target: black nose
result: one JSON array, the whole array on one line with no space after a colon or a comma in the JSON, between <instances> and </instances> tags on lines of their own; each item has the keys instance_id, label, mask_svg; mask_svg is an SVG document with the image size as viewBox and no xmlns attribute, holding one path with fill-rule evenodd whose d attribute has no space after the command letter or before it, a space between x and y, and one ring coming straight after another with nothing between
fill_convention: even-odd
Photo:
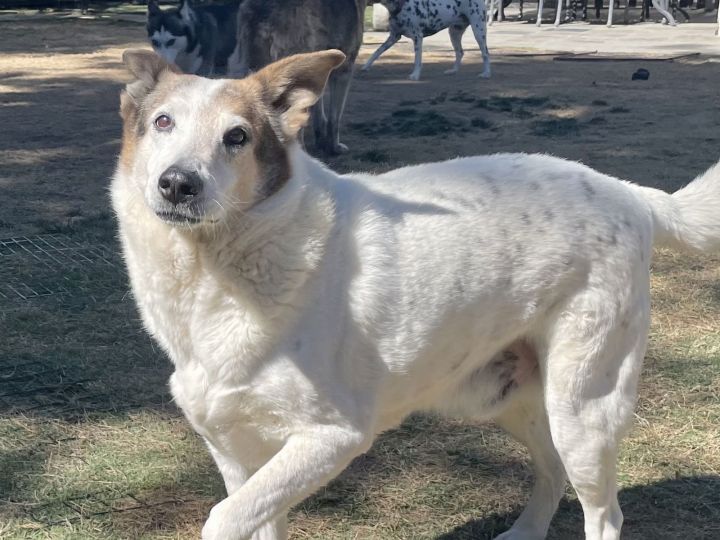
<instances>
[{"instance_id":1,"label":"black nose","mask_svg":"<svg viewBox=\"0 0 720 540\"><path fill-rule=\"evenodd\" d=\"M189 202L202 191L202 182L196 171L189 171L173 166L163 172L158 181L158 188L163 197L168 201L174 205Z\"/></svg>"}]
</instances>

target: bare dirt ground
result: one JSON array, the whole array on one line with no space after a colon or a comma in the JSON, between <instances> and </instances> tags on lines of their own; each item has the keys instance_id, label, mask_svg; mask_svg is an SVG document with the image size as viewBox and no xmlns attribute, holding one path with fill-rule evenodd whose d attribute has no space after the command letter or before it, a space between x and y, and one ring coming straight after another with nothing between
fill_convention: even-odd
<instances>
[{"instance_id":1,"label":"bare dirt ground","mask_svg":"<svg viewBox=\"0 0 720 540\"><path fill-rule=\"evenodd\" d=\"M119 61L123 48L145 45L144 26L135 22L37 19L0 21L0 329L0 538L195 538L208 509L223 496L220 480L203 448L169 402L165 383L170 363L154 349L139 325L117 250L107 191L119 145L118 93L126 76ZM358 74L350 93L343 134L352 152L329 161L336 170L384 170L406 164L490 152L545 152L581 161L604 172L669 191L680 187L718 159L720 69L705 57L673 62L560 62L549 56L495 56L493 79L477 79L479 56L468 53L463 71L453 78L442 75L452 58L441 49L426 53L422 82L406 81L412 62L404 48L390 50L369 73ZM655 316L636 423L622 452L620 467L626 538L720 538L720 310L720 259L659 252L653 270ZM419 415L384 437L335 482L292 512L293 538L489 538L510 526L526 499L531 476L524 451L492 426L477 427ZM570 490L553 524L550 538L580 538L582 516ZM650 81L630 81L631 73L641 66L651 71ZM363 61L377 44L368 44L363 51Z\"/></svg>"}]
</instances>

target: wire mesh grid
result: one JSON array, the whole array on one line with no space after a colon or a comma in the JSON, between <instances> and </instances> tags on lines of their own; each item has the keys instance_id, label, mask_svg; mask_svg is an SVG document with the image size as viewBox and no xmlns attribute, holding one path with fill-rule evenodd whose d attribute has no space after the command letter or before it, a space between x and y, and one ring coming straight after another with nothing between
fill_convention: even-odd
<instances>
[{"instance_id":1,"label":"wire mesh grid","mask_svg":"<svg viewBox=\"0 0 720 540\"><path fill-rule=\"evenodd\" d=\"M43 234L45 235L28 236L0 239L0 266L3 270L4 277L0 282L0 309L12 307L32 299L61 294L71 294L78 279L91 282L95 273L102 271L102 267L116 269L119 263L118 257L107 245L77 241L64 234Z\"/></svg>"}]
</instances>

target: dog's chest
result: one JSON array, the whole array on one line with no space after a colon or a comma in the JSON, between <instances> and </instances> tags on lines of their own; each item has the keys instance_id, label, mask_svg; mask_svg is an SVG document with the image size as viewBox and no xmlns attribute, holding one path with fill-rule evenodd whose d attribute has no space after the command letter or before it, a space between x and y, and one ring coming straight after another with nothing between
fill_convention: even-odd
<instances>
[{"instance_id":1,"label":"dog's chest","mask_svg":"<svg viewBox=\"0 0 720 540\"><path fill-rule=\"evenodd\" d=\"M190 73L194 74L199 72L203 62L203 59L201 53L201 46L198 44L191 52L181 51L178 53L176 63L185 73Z\"/></svg>"}]
</instances>

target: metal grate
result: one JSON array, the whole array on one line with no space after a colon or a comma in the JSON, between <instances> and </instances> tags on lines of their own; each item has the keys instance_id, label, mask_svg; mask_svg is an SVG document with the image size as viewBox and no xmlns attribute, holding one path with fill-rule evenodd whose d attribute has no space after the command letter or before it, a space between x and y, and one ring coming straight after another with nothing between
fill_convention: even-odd
<instances>
[{"instance_id":1,"label":"metal grate","mask_svg":"<svg viewBox=\"0 0 720 540\"><path fill-rule=\"evenodd\" d=\"M118 270L118 256L105 244L82 243L62 234L47 234L28 237L17 237L0 240L0 270L3 278L0 282L0 300L4 304L21 302L37 298L60 294L72 294L73 289L79 278L83 281L92 281L99 268Z\"/></svg>"}]
</instances>

